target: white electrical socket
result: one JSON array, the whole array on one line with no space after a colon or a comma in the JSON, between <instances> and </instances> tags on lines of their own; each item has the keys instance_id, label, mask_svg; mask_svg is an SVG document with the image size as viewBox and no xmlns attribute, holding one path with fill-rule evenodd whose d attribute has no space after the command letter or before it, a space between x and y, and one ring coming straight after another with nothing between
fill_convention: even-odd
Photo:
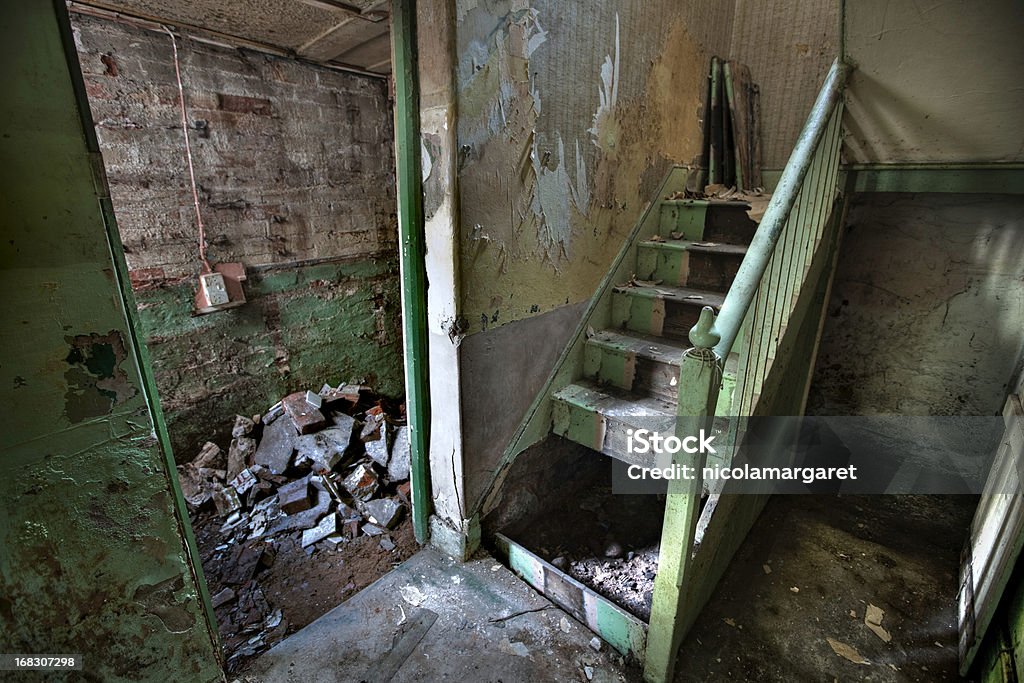
<instances>
[{"instance_id":1,"label":"white electrical socket","mask_svg":"<svg viewBox=\"0 0 1024 683\"><path fill-rule=\"evenodd\" d=\"M219 273L208 273L200 275L201 288L210 306L221 306L229 303L229 296L225 284L223 275Z\"/></svg>"}]
</instances>

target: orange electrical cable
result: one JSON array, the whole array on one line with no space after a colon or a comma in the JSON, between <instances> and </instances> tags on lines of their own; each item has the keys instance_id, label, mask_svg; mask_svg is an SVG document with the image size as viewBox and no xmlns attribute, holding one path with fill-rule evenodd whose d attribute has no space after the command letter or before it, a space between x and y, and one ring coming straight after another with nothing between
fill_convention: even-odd
<instances>
[{"instance_id":1,"label":"orange electrical cable","mask_svg":"<svg viewBox=\"0 0 1024 683\"><path fill-rule=\"evenodd\" d=\"M206 254L205 227L202 220L188 131L187 116L185 101L180 69L176 39L173 33L167 26L161 26L172 40L173 55L178 89L181 121L185 144L185 149L198 228L199 258L205 273L211 273L212 269L207 259Z\"/></svg>"}]
</instances>

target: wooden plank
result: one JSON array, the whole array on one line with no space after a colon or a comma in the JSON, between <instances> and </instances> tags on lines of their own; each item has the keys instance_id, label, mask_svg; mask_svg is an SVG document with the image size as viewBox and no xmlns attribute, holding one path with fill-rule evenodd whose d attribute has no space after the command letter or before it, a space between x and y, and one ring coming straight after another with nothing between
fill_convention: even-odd
<instances>
[{"instance_id":1,"label":"wooden plank","mask_svg":"<svg viewBox=\"0 0 1024 683\"><path fill-rule=\"evenodd\" d=\"M495 537L498 552L512 570L532 587L589 628L622 655L635 657L640 663L644 663L647 634L647 626L643 621L545 561L521 545L499 532Z\"/></svg>"},{"instance_id":2,"label":"wooden plank","mask_svg":"<svg viewBox=\"0 0 1024 683\"><path fill-rule=\"evenodd\" d=\"M714 184L722 183L722 160L724 143L723 120L721 94L721 66L717 57L712 57L710 71L709 119L708 131L709 139L709 163L708 184Z\"/></svg>"},{"instance_id":3,"label":"wooden plank","mask_svg":"<svg viewBox=\"0 0 1024 683\"><path fill-rule=\"evenodd\" d=\"M751 82L749 94L750 101L751 143L751 175L750 184L752 188L763 188L762 165L762 144L761 139L762 133L760 88Z\"/></svg>"},{"instance_id":4,"label":"wooden plank","mask_svg":"<svg viewBox=\"0 0 1024 683\"><path fill-rule=\"evenodd\" d=\"M729 74L726 68L728 62L723 62L721 66L721 73L722 85L720 89L720 105L719 109L722 132L722 144L721 151L722 170L720 176L720 181L724 186L736 186L736 177L735 154L733 147L735 142L733 138L731 115L728 103L728 84Z\"/></svg>"}]
</instances>

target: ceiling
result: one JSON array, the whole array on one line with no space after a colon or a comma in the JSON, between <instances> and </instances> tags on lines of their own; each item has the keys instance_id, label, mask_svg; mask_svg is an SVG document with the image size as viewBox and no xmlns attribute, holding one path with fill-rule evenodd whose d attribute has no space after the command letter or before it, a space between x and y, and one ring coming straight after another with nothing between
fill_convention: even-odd
<instances>
[{"instance_id":1,"label":"ceiling","mask_svg":"<svg viewBox=\"0 0 1024 683\"><path fill-rule=\"evenodd\" d=\"M390 0L77 0L72 6L91 8L144 20L165 23L183 30L200 32L236 45L269 50L316 62L352 68L383 75L390 74Z\"/></svg>"}]
</instances>

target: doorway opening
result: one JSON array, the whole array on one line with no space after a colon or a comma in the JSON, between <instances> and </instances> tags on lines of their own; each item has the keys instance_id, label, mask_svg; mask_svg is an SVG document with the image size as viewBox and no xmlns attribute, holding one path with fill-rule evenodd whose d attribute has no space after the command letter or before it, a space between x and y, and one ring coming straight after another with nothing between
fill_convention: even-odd
<instances>
[{"instance_id":1,"label":"doorway opening","mask_svg":"<svg viewBox=\"0 0 1024 683\"><path fill-rule=\"evenodd\" d=\"M373 0L350 3L298 2L276 16L256 16L241 4L168 2L156 17L143 1L70 2L77 48L151 365L228 671L243 671L252 658L347 599L416 551L411 516L409 432L405 415L390 58L389 3Z\"/></svg>"}]
</instances>

